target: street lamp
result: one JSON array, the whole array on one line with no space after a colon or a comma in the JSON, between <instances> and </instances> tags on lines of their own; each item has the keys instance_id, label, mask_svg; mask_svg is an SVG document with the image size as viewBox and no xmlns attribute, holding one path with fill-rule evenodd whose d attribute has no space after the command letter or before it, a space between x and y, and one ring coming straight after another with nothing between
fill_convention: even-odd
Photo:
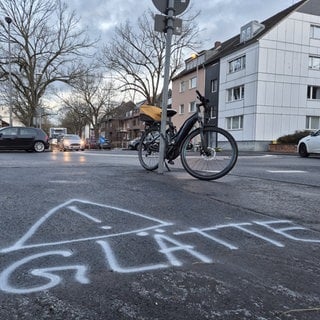
<instances>
[{"instance_id":1,"label":"street lamp","mask_svg":"<svg viewBox=\"0 0 320 320\"><path fill-rule=\"evenodd\" d=\"M11 127L12 125L12 81L11 62L11 30L10 26L12 22L12 19L9 17L5 17L5 20L8 24L8 44L9 60L8 58L9 66L9 123Z\"/></svg>"},{"instance_id":2,"label":"street lamp","mask_svg":"<svg viewBox=\"0 0 320 320\"><path fill-rule=\"evenodd\" d=\"M192 59L196 59L199 55L196 53L192 53L190 57Z\"/></svg>"}]
</instances>

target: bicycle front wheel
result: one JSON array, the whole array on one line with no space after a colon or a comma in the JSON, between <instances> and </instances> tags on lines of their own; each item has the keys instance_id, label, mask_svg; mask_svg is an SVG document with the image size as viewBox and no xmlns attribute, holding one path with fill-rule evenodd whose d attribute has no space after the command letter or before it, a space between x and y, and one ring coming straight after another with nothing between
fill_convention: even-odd
<instances>
[{"instance_id":1,"label":"bicycle front wheel","mask_svg":"<svg viewBox=\"0 0 320 320\"><path fill-rule=\"evenodd\" d=\"M187 136L182 145L180 155L183 166L188 173L194 177L203 180L214 180L222 177L232 170L237 160L238 154L238 150L236 142L230 133L220 128L212 126L205 126L202 131L198 128L193 131Z\"/></svg>"},{"instance_id":2,"label":"bicycle front wheel","mask_svg":"<svg viewBox=\"0 0 320 320\"><path fill-rule=\"evenodd\" d=\"M138 148L138 155L141 166L147 170L152 171L158 168L159 162L159 156L160 134L160 127L151 127L145 131L142 136Z\"/></svg>"}]
</instances>

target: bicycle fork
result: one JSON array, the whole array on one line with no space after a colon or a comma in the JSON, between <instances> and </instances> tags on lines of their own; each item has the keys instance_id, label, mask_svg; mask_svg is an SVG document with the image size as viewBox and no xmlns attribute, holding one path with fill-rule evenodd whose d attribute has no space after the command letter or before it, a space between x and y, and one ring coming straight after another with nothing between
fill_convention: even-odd
<instances>
[{"instance_id":1,"label":"bicycle fork","mask_svg":"<svg viewBox=\"0 0 320 320\"><path fill-rule=\"evenodd\" d=\"M209 136L209 132L208 131L205 135L204 131L204 127L201 126L200 128L201 146L200 152L202 156L210 157L215 156L218 146L217 136ZM215 133L216 135L218 134L216 133Z\"/></svg>"}]
</instances>

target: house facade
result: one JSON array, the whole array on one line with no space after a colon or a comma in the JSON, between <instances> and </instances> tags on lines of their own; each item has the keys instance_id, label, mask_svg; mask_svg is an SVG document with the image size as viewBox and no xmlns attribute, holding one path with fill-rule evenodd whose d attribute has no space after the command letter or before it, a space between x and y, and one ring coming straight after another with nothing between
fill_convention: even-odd
<instances>
[{"instance_id":1,"label":"house facade","mask_svg":"<svg viewBox=\"0 0 320 320\"><path fill-rule=\"evenodd\" d=\"M187 81L202 70L204 74L205 83L199 82L199 88L210 100L218 126L227 129L237 140L240 150L266 150L269 143L283 135L291 134L298 130L312 130L320 128L320 0L303 0L261 23L253 21L242 27L238 35L222 43L220 47L216 48L200 67L199 65L188 72L187 68L173 80L173 107L179 112L180 103L188 103L178 91L181 81ZM176 120L177 128L183 119Z\"/></svg>"},{"instance_id":2,"label":"house facade","mask_svg":"<svg viewBox=\"0 0 320 320\"><path fill-rule=\"evenodd\" d=\"M0 127L2 127L9 126L10 122L10 120L9 111L7 106L0 106ZM22 124L18 121L16 119L14 115L12 115L12 121L13 125L20 125Z\"/></svg>"},{"instance_id":3,"label":"house facade","mask_svg":"<svg viewBox=\"0 0 320 320\"><path fill-rule=\"evenodd\" d=\"M177 111L177 113L172 120L177 128L180 128L184 121L196 111L196 107L197 99L196 90L202 91L205 85L205 70L203 64L205 60L205 53L203 52L202 54L194 58L189 58L186 62L186 70L183 72L176 78L172 82L172 105L171 107Z\"/></svg>"},{"instance_id":4,"label":"house facade","mask_svg":"<svg viewBox=\"0 0 320 320\"><path fill-rule=\"evenodd\" d=\"M3 127L9 126L9 123L3 120L1 116L0 117L0 128Z\"/></svg>"},{"instance_id":5,"label":"house facade","mask_svg":"<svg viewBox=\"0 0 320 320\"><path fill-rule=\"evenodd\" d=\"M126 102L115 108L114 113L107 119L101 123L100 130L100 135L108 138L111 142L113 147L122 148L127 148L130 141L135 138L141 136L141 133L144 129L143 123L140 119L140 112L139 107L132 102Z\"/></svg>"}]
</instances>

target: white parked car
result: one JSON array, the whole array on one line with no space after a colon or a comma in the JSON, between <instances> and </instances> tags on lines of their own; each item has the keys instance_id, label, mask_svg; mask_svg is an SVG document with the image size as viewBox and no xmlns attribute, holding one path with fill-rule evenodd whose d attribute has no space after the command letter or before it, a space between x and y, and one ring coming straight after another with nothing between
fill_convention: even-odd
<instances>
[{"instance_id":1,"label":"white parked car","mask_svg":"<svg viewBox=\"0 0 320 320\"><path fill-rule=\"evenodd\" d=\"M58 142L57 145L59 150L62 151L71 150L75 150L77 151L82 150L82 152L85 148L85 144L83 140L81 139L79 135L71 134L66 134L58 138Z\"/></svg>"},{"instance_id":2,"label":"white parked car","mask_svg":"<svg viewBox=\"0 0 320 320\"><path fill-rule=\"evenodd\" d=\"M132 150L138 150L139 142L140 144L141 137L138 137L134 139L129 142L128 148Z\"/></svg>"},{"instance_id":3,"label":"white parked car","mask_svg":"<svg viewBox=\"0 0 320 320\"><path fill-rule=\"evenodd\" d=\"M308 157L310 154L315 153L320 153L320 130L318 130L301 139L298 144L297 149L298 152L301 157Z\"/></svg>"}]
</instances>

